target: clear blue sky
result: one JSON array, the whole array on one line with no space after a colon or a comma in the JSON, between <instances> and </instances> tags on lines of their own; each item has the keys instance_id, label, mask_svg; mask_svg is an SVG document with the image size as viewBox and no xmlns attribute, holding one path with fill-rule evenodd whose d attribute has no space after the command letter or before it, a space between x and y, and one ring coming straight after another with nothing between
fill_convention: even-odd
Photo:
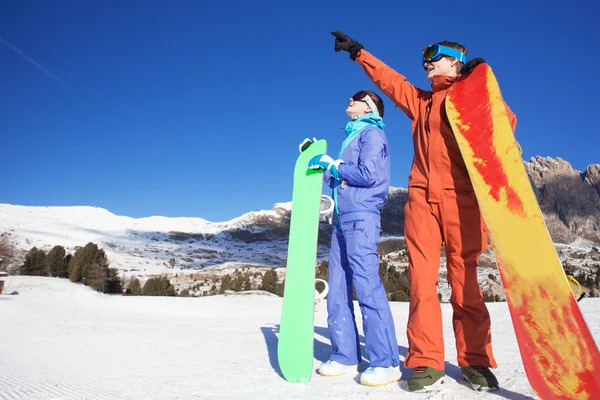
<instances>
[{"instance_id":1,"label":"clear blue sky","mask_svg":"<svg viewBox=\"0 0 600 400\"><path fill-rule=\"evenodd\" d=\"M201 217L214 221L227 220L253 210L270 209L273 203L291 201L292 176L298 143L307 136L327 139L334 156L344 138L347 98L360 89L376 89L357 64L349 60L346 53L334 53L331 30L341 29L421 88L429 88L420 64L420 49L434 41L451 40L466 44L470 57L484 57L496 72L505 98L518 117L517 135L526 160L535 155L561 157L580 170L600 161L600 141L596 117L600 109L595 80L600 54L597 50L599 2L556 3L537 1L467 2L263 1L7 0L0 2L0 131L2 143L0 186L0 202L28 205L97 205L120 215L142 217L151 215ZM409 119L385 97L387 133L392 150L392 186L406 187L413 152Z\"/></svg>"}]
</instances>

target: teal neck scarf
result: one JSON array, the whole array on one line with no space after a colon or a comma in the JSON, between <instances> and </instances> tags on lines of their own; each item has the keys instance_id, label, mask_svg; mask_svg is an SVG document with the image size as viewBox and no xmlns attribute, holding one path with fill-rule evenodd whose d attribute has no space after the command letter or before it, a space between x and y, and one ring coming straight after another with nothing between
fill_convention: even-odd
<instances>
[{"instance_id":1,"label":"teal neck scarf","mask_svg":"<svg viewBox=\"0 0 600 400\"><path fill-rule=\"evenodd\" d=\"M370 126L376 126L383 130L385 127L381 117L372 113L369 113L349 122L348 123L345 128L345 132L347 136L343 142L340 150L338 158L342 158L342 154L347 145L351 143L354 139L361 131Z\"/></svg>"}]
</instances>

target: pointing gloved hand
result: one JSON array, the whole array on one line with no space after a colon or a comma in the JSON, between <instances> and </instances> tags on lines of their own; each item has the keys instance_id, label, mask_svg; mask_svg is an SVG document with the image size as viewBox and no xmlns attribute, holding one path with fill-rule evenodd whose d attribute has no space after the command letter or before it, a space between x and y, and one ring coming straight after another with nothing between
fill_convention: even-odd
<instances>
[{"instance_id":1,"label":"pointing gloved hand","mask_svg":"<svg viewBox=\"0 0 600 400\"><path fill-rule=\"evenodd\" d=\"M317 139L313 137L313 139L307 138L302 142L300 144L298 148L300 153L301 153L305 150L313 143L317 141Z\"/></svg>"},{"instance_id":2,"label":"pointing gloved hand","mask_svg":"<svg viewBox=\"0 0 600 400\"><path fill-rule=\"evenodd\" d=\"M332 176L336 179L340 180L339 173L339 165L345 161L341 160L342 159L334 160L329 156L325 154L317 155L310 160L308 166L309 169L323 169L329 171Z\"/></svg>"},{"instance_id":3,"label":"pointing gloved hand","mask_svg":"<svg viewBox=\"0 0 600 400\"><path fill-rule=\"evenodd\" d=\"M350 59L355 61L361 49L365 48L363 45L357 42L339 30L331 31L332 35L336 37L334 50L337 52L342 51L340 50L347 51L350 55Z\"/></svg>"},{"instance_id":4,"label":"pointing gloved hand","mask_svg":"<svg viewBox=\"0 0 600 400\"><path fill-rule=\"evenodd\" d=\"M472 72L474 68L478 65L482 63L485 63L485 60L481 58L473 58L463 65L462 69L461 70L461 74L466 74Z\"/></svg>"}]
</instances>

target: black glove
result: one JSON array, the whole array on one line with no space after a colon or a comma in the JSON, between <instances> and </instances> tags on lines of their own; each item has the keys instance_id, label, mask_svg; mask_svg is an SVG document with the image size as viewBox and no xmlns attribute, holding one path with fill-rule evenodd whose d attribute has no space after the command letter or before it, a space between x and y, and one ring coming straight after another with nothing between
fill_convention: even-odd
<instances>
[{"instance_id":1,"label":"black glove","mask_svg":"<svg viewBox=\"0 0 600 400\"><path fill-rule=\"evenodd\" d=\"M471 73L476 66L482 63L485 63L485 60L481 58L474 58L469 61L465 64L463 66L461 70L461 74L466 74Z\"/></svg>"},{"instance_id":2,"label":"black glove","mask_svg":"<svg viewBox=\"0 0 600 400\"><path fill-rule=\"evenodd\" d=\"M355 61L357 57L360 50L364 48L362 44L359 43L352 39L341 31L336 30L331 32L333 36L336 36L334 50L337 52L342 51L340 50L347 51L350 55L350 59Z\"/></svg>"}]
</instances>

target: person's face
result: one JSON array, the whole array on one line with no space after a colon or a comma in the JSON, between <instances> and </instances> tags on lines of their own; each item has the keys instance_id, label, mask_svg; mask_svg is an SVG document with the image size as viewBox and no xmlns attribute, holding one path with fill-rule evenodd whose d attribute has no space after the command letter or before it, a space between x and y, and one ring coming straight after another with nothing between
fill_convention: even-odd
<instances>
[{"instance_id":1,"label":"person's face","mask_svg":"<svg viewBox=\"0 0 600 400\"><path fill-rule=\"evenodd\" d=\"M373 111L371 109L365 101L361 100L355 100L354 98L350 98L348 104L346 111L347 115L353 120L369 113Z\"/></svg>"},{"instance_id":2,"label":"person's face","mask_svg":"<svg viewBox=\"0 0 600 400\"><path fill-rule=\"evenodd\" d=\"M445 56L434 62L425 62L424 67L427 72L427 80L432 81L434 76L440 75L445 76L457 76L456 66L459 60L453 58L445 57Z\"/></svg>"}]
</instances>

